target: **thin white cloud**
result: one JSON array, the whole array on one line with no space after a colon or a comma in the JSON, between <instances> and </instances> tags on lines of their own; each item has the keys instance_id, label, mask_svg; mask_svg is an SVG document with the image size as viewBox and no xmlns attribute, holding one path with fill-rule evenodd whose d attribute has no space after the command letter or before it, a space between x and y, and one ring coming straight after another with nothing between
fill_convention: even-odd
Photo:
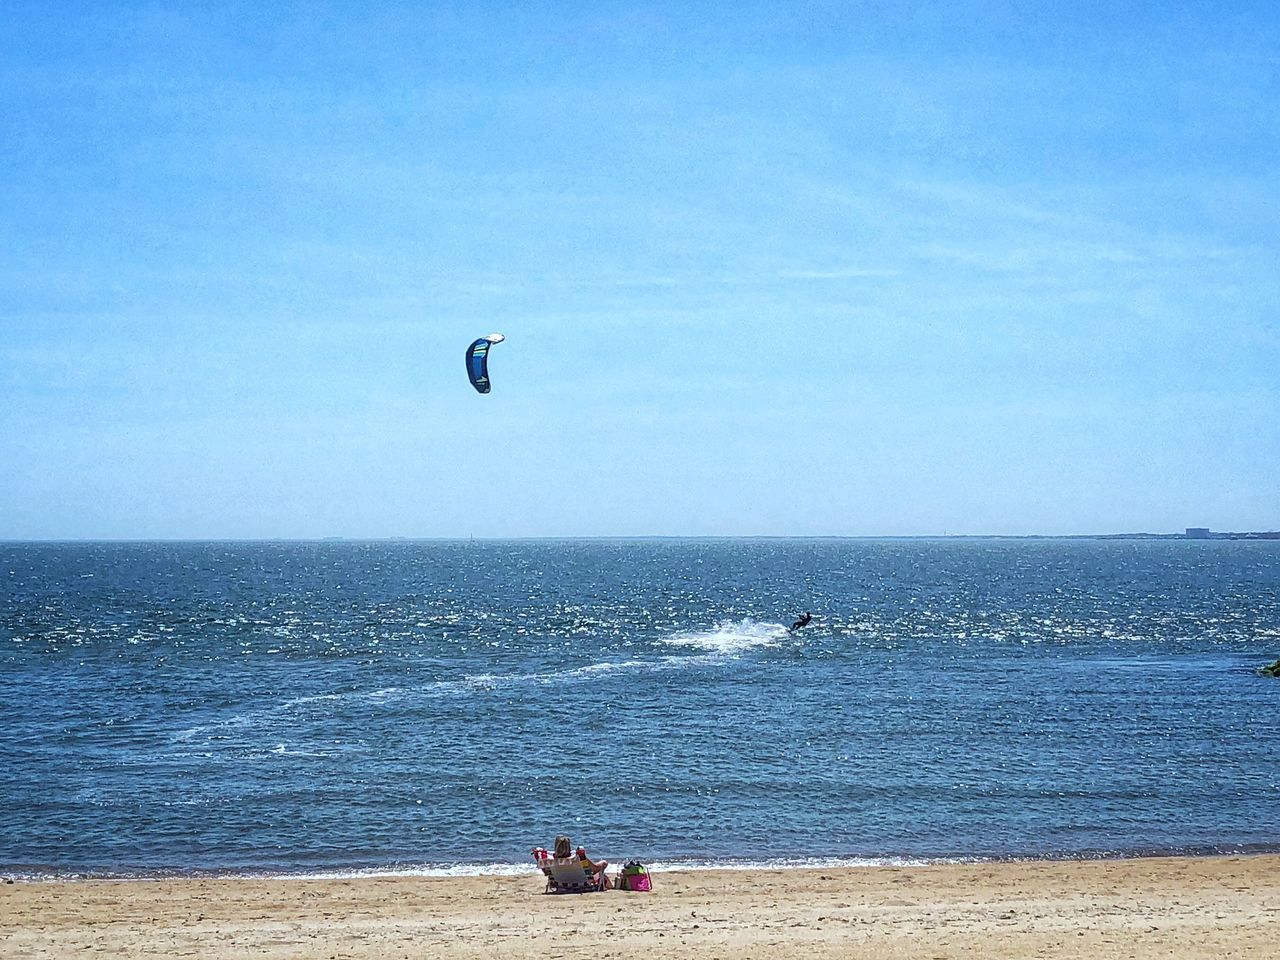
<instances>
[{"instance_id":1,"label":"thin white cloud","mask_svg":"<svg viewBox=\"0 0 1280 960\"><path fill-rule=\"evenodd\" d=\"M894 269L880 268L846 268L830 270L783 270L778 272L777 277L784 280L800 280L831 281L865 279L892 279L902 276L902 271Z\"/></svg>"}]
</instances>

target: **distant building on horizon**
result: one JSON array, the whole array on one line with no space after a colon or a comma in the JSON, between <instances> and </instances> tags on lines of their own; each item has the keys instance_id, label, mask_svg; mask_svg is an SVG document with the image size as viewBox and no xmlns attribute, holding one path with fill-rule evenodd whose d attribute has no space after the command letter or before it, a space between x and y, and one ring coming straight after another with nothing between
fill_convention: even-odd
<instances>
[{"instance_id":1,"label":"distant building on horizon","mask_svg":"<svg viewBox=\"0 0 1280 960\"><path fill-rule=\"evenodd\" d=\"M1209 528L1187 527L1182 539L1233 540L1280 540L1280 531L1219 532L1214 532Z\"/></svg>"}]
</instances>

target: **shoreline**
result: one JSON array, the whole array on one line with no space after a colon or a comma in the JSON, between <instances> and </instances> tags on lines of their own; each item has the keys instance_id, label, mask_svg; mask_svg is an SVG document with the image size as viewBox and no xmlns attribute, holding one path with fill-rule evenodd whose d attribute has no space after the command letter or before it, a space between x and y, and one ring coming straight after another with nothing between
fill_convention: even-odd
<instances>
[{"instance_id":1,"label":"shoreline","mask_svg":"<svg viewBox=\"0 0 1280 960\"><path fill-rule=\"evenodd\" d=\"M653 892L544 896L538 877L390 877L326 880L209 878L0 884L0 958L100 955L136 958L194 956L214 958L387 957L625 957L648 951L652 956L702 958L928 957L933 958L1059 956L1135 958L1267 955L1280 914L1280 854L1057 861L1018 861L847 869L820 867L752 871L675 870L655 876Z\"/></svg>"},{"instance_id":2,"label":"shoreline","mask_svg":"<svg viewBox=\"0 0 1280 960\"><path fill-rule=\"evenodd\" d=\"M818 855L792 858L694 857L682 860L640 859L652 873L683 873L773 871L782 872L820 869L867 870L946 866L1054 863L1099 863L1144 860L1209 859L1231 857L1280 856L1280 842L1225 845L1198 845L1184 847L988 855L904 855L864 856ZM196 880L303 881L533 877L539 870L531 860L512 862L395 862L385 865L356 865L306 868L272 867L184 868L67 868L44 865L0 866L0 883L10 880L21 883L143 882ZM625 861L609 857L611 873Z\"/></svg>"}]
</instances>

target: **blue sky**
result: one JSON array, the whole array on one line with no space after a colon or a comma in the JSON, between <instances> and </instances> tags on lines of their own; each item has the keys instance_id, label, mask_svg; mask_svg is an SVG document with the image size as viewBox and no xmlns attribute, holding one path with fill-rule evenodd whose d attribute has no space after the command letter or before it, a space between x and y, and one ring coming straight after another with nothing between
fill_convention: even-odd
<instances>
[{"instance_id":1,"label":"blue sky","mask_svg":"<svg viewBox=\"0 0 1280 960\"><path fill-rule=\"evenodd\" d=\"M5 4L0 17L0 538L1066 533L1280 527L1280 19L1272 4L1111 4L457 4L247 5ZM476 396L466 384L462 352L473 337L497 330L509 338L491 354L492 395Z\"/></svg>"}]
</instances>

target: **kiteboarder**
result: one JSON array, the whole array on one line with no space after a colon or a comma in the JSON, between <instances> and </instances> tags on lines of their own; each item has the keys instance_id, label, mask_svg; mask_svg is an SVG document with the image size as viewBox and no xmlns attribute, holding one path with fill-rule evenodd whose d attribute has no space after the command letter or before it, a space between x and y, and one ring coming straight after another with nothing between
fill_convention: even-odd
<instances>
[{"instance_id":1,"label":"kiteboarder","mask_svg":"<svg viewBox=\"0 0 1280 960\"><path fill-rule=\"evenodd\" d=\"M812 615L810 612L806 611L793 623L789 629L790 632L794 632L808 625L812 619Z\"/></svg>"}]
</instances>

